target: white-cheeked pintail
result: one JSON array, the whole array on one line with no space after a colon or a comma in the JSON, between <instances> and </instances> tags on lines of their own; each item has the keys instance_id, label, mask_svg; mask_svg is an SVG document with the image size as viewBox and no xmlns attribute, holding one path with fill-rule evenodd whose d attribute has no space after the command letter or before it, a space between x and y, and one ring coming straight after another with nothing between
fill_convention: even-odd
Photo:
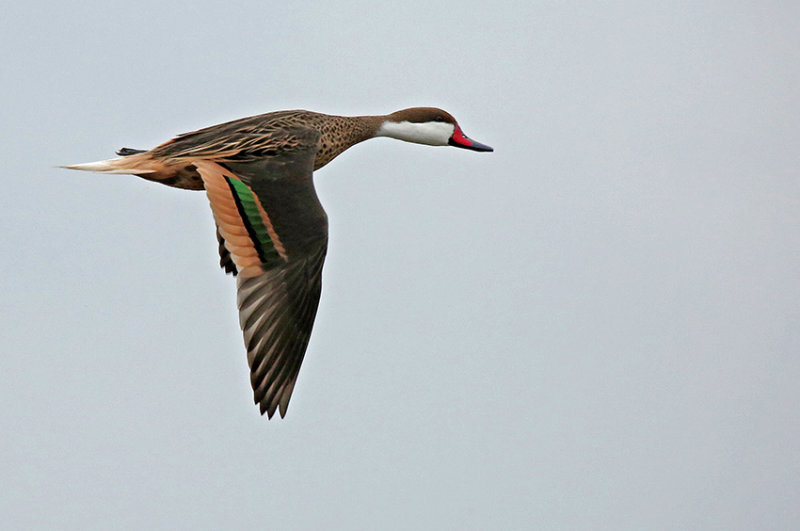
<instances>
[{"instance_id":1,"label":"white-cheeked pintail","mask_svg":"<svg viewBox=\"0 0 800 531\"><path fill-rule=\"evenodd\" d=\"M307 348L321 293L321 274L327 247L328 232L327 218L314 189L312 173L355 144L373 137L384 136L432 146L453 146L476 151L493 151L490 147L467 138L452 115L437 108L410 108L382 116L339 117L302 110L280 111L237 120L183 134L148 151L122 148L115 159L63 167L96 172L130 174L173 187L206 191L216 223L221 268L237 277L239 315L247 352L255 403L271 418L277 409L284 417Z\"/></svg>"}]
</instances>

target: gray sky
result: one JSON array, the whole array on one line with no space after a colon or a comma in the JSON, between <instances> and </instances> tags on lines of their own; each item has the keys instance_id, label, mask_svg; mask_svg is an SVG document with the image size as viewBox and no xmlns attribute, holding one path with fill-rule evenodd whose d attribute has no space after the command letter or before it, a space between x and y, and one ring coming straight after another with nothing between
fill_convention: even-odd
<instances>
[{"instance_id":1,"label":"gray sky","mask_svg":"<svg viewBox=\"0 0 800 531\"><path fill-rule=\"evenodd\" d=\"M800 105L800 8L777 2L615 2L568 8L560 2L338 2L299 8L273 2L103 2L63 3L28 1L6 5L0 22L3 188L0 205L3 236L0 380L0 515L7 528L272 529L800 529ZM491 155L377 139L355 147L315 176L331 225L321 308L286 420L266 421L253 405L232 280L218 268L212 216L203 193L169 189L134 177L70 173L53 166L109 158L118 147L149 148L181 132L270 110L302 108L337 114L380 114L415 105L436 105L453 112L468 135L497 149Z\"/></svg>"}]
</instances>

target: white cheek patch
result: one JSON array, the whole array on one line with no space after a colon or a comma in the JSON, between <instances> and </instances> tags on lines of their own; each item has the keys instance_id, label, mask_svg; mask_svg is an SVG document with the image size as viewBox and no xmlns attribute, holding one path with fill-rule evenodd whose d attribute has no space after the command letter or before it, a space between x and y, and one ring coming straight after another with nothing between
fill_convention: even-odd
<instances>
[{"instance_id":1,"label":"white cheek patch","mask_svg":"<svg viewBox=\"0 0 800 531\"><path fill-rule=\"evenodd\" d=\"M398 139L410 142L436 146L441 146L448 145L449 139L453 134L455 127L453 124L442 122L434 122L414 123L406 121L400 122L385 121L376 132L375 136L384 136Z\"/></svg>"}]
</instances>

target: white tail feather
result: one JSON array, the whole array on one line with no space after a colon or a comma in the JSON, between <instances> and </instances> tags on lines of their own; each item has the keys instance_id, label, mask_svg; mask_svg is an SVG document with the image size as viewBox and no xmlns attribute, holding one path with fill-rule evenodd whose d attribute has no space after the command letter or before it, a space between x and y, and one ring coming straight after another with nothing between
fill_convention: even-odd
<instances>
[{"instance_id":1,"label":"white tail feather","mask_svg":"<svg viewBox=\"0 0 800 531\"><path fill-rule=\"evenodd\" d=\"M154 173L154 170L143 169L139 168L131 167L130 163L132 162L131 157L121 157L112 159L72 165L59 166L66 169L99 172L117 174L135 174Z\"/></svg>"}]
</instances>

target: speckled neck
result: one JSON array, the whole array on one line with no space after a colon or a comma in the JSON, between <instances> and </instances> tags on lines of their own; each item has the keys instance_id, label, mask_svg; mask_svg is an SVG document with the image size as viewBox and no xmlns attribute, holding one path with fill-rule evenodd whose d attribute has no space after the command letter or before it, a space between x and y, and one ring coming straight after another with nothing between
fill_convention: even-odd
<instances>
[{"instance_id":1,"label":"speckled neck","mask_svg":"<svg viewBox=\"0 0 800 531\"><path fill-rule=\"evenodd\" d=\"M325 165L351 146L373 137L380 126L385 120L386 116L367 116L349 117L324 115L317 126L321 133L318 146L314 170L318 169Z\"/></svg>"}]
</instances>

